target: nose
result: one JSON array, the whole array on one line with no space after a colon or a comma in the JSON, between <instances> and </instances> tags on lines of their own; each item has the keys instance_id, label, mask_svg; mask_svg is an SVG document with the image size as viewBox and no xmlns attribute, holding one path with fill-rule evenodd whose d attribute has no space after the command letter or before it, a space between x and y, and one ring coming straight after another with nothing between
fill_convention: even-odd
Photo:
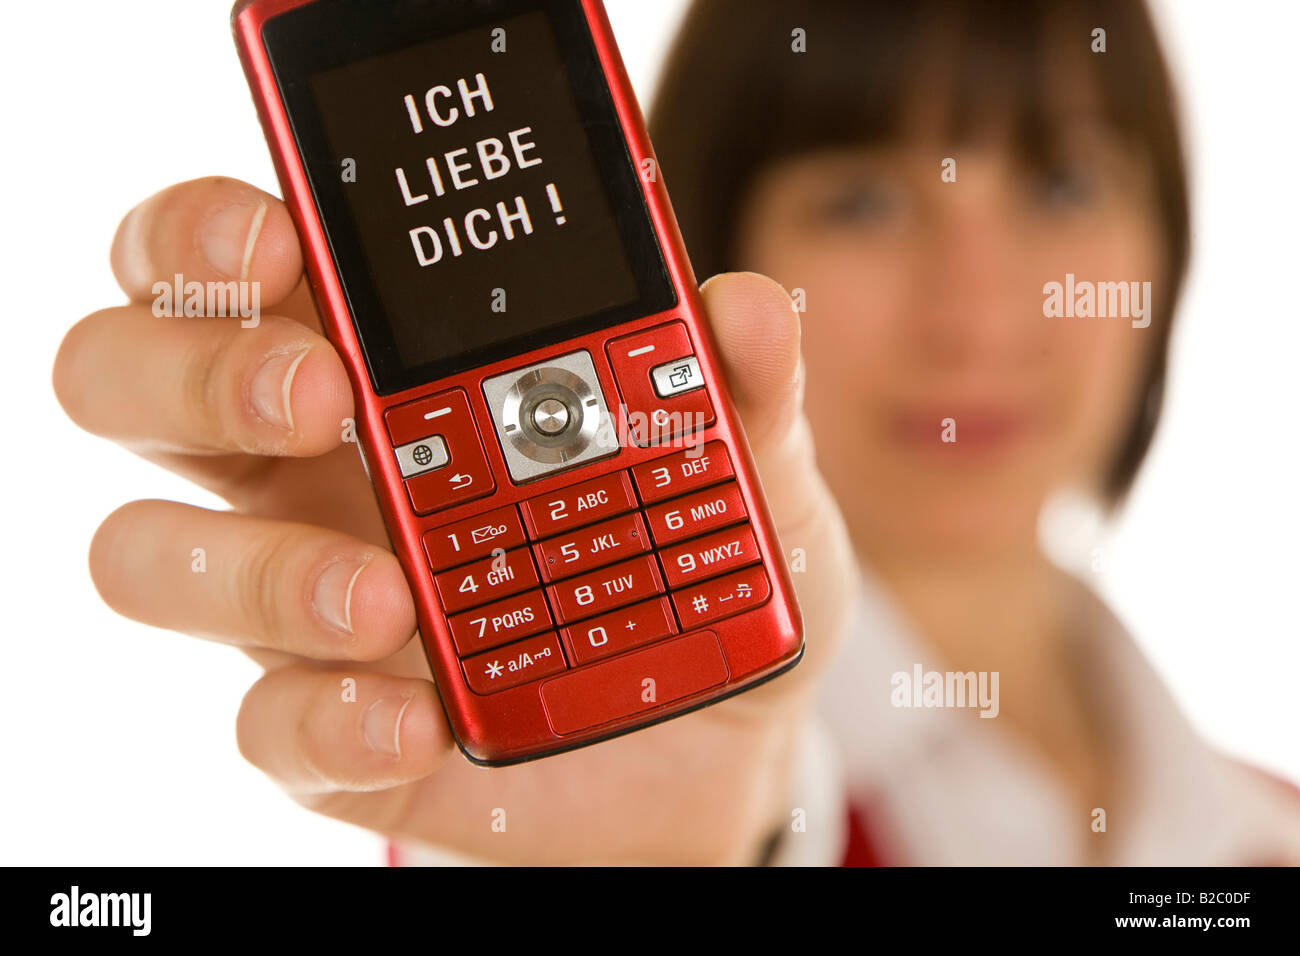
<instances>
[{"instance_id":1,"label":"nose","mask_svg":"<svg viewBox=\"0 0 1300 956\"><path fill-rule=\"evenodd\" d=\"M992 175L964 168L957 182L937 185L928 221L928 240L917 275L915 320L909 333L910 343L925 363L953 372L995 372L1020 367L1041 357L1046 343L1041 290L1044 279L1033 274L1035 255L1018 236L1014 213L1001 198L1005 193L990 181Z\"/></svg>"}]
</instances>

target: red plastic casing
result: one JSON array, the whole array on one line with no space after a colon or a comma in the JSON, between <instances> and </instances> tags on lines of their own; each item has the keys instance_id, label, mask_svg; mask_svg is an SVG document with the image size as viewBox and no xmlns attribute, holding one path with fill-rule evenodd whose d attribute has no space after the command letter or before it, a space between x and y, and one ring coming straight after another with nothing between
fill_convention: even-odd
<instances>
[{"instance_id":1,"label":"red plastic casing","mask_svg":"<svg viewBox=\"0 0 1300 956\"><path fill-rule=\"evenodd\" d=\"M725 383L722 368L662 176L638 177L678 300L678 307L383 397L375 393L262 37L263 26L274 17L317 0L240 0L232 14L233 32L286 201L298 229L307 272L326 333L344 361L354 390L357 435L396 556L402 564L414 596L427 657L449 724L462 751L476 764L495 766L546 756L620 735L702 707L757 685L795 665L803 652L802 621L788 572L742 428ZM565 700L563 724L575 710L608 711L613 694L626 692L609 681L626 681L642 660L671 683L692 666L708 632L717 636L725 662L725 680L694 694L574 732L556 733L542 696L549 677L484 696L469 689L421 539L427 531L663 457L678 447L623 447L617 455L520 486L510 478L480 383L489 377L582 348L591 354L610 410L619 406L619 394L605 348L609 340L675 320L686 323L717 417L698 437L699 441L721 441L726 446L771 586L771 599L751 610L566 673L590 675L569 685L591 699ZM413 511L384 423L387 409L454 387L466 391L497 487L493 494L421 517ZM633 162L639 167L655 156L601 0L576 0L585 14ZM649 649L653 652L635 660L630 655Z\"/></svg>"}]
</instances>

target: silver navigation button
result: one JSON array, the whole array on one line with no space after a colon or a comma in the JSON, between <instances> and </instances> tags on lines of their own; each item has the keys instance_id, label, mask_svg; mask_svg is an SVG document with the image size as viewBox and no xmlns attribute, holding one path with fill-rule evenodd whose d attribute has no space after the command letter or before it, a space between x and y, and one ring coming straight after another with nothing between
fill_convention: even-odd
<instances>
[{"instance_id":1,"label":"silver navigation button","mask_svg":"<svg viewBox=\"0 0 1300 956\"><path fill-rule=\"evenodd\" d=\"M562 402L552 398L547 398L539 403L533 410L533 422L538 431L545 435L560 435L568 426L570 419L567 406Z\"/></svg>"},{"instance_id":2,"label":"silver navigation button","mask_svg":"<svg viewBox=\"0 0 1300 956\"><path fill-rule=\"evenodd\" d=\"M592 358L584 349L486 379L483 384L484 396L491 411L510 476L516 483L536 480L552 473L618 454L620 447Z\"/></svg>"}]
</instances>

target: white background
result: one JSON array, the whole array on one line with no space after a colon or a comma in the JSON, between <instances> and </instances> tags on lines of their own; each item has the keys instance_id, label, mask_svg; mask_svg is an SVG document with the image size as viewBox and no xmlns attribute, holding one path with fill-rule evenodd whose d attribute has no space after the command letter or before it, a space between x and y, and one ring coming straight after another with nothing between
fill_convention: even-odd
<instances>
[{"instance_id":1,"label":"white background","mask_svg":"<svg viewBox=\"0 0 1300 956\"><path fill-rule=\"evenodd\" d=\"M219 508L221 503L66 422L51 394L48 371L61 336L80 316L121 300L107 264L107 249L118 220L135 202L169 183L211 174L236 176L278 193L228 31L229 0L68 0L6 8L3 250L9 300L2 383L7 422L3 472L3 692L0 697L0 862L49 864L381 863L380 839L302 811L241 760L232 727L241 695L259 670L236 651L120 620L99 602L86 571L86 546L100 519L127 499L161 496ZM1292 2L1180 0L1159 7L1185 101L1196 182L1196 256L1175 344L1170 402L1157 446L1106 552L1103 591L1133 628L1197 726L1217 745L1300 780L1296 583L1300 576L1296 416L1300 395L1293 369L1300 338L1294 286L1300 204L1293 165L1300 150L1295 114L1300 6ZM659 62L684 3L607 0L611 18L636 88L648 104Z\"/></svg>"}]
</instances>

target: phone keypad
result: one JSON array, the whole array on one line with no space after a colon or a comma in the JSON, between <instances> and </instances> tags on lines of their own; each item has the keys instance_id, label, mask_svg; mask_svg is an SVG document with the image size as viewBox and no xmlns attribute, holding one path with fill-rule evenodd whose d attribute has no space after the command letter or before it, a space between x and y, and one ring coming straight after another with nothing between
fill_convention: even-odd
<instances>
[{"instance_id":1,"label":"phone keypad","mask_svg":"<svg viewBox=\"0 0 1300 956\"><path fill-rule=\"evenodd\" d=\"M757 607L769 599L771 587L725 444L717 440L684 451L426 532L425 547L468 685L477 693L488 694L609 658Z\"/></svg>"}]
</instances>

